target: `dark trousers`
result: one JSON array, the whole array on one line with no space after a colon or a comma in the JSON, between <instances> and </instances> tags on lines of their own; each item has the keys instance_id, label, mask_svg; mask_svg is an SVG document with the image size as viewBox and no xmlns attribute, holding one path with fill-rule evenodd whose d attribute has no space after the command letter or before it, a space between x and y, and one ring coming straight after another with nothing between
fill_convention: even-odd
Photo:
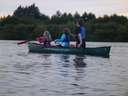
<instances>
[{"instance_id":1,"label":"dark trousers","mask_svg":"<svg viewBox=\"0 0 128 96\"><path fill-rule=\"evenodd\" d=\"M51 46L49 41L45 41L44 43L44 47L50 47Z\"/></svg>"},{"instance_id":2,"label":"dark trousers","mask_svg":"<svg viewBox=\"0 0 128 96\"><path fill-rule=\"evenodd\" d=\"M86 47L86 44L85 39L82 39L82 43L81 47L84 48Z\"/></svg>"},{"instance_id":3,"label":"dark trousers","mask_svg":"<svg viewBox=\"0 0 128 96\"><path fill-rule=\"evenodd\" d=\"M82 48L86 48L86 42L85 41L87 40L83 39L82 38L82 43L80 47ZM77 45L81 43L80 42L78 38L76 41L76 48L79 46Z\"/></svg>"}]
</instances>

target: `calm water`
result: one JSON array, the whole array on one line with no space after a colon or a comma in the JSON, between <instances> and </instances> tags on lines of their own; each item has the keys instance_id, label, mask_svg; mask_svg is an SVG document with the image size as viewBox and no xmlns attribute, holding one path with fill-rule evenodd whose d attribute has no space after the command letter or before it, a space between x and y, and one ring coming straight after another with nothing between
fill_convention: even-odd
<instances>
[{"instance_id":1,"label":"calm water","mask_svg":"<svg viewBox=\"0 0 128 96\"><path fill-rule=\"evenodd\" d=\"M18 46L16 43L18 41L0 41L0 96L128 96L128 43L93 43L89 42L88 41L87 46L96 46L111 45L112 49L110 54L110 58L106 58L89 56L66 55L58 54L36 54L28 53L28 49L26 44Z\"/></svg>"}]
</instances>

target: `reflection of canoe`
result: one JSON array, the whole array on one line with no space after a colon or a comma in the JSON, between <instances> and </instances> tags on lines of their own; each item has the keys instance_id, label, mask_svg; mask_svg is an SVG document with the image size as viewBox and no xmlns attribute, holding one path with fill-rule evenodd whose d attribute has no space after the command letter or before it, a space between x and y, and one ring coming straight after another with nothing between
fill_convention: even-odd
<instances>
[{"instance_id":1,"label":"reflection of canoe","mask_svg":"<svg viewBox=\"0 0 128 96\"><path fill-rule=\"evenodd\" d=\"M101 56L105 57L109 57L110 49L112 47L108 46L102 47L97 47L91 48L93 47L88 47L84 49L80 48L58 48L54 47L50 48L45 48L40 44L32 43L28 43L29 51L29 52L40 53L50 53L48 54L52 53L65 54L75 54L84 55L84 54L88 55Z\"/></svg>"}]
</instances>

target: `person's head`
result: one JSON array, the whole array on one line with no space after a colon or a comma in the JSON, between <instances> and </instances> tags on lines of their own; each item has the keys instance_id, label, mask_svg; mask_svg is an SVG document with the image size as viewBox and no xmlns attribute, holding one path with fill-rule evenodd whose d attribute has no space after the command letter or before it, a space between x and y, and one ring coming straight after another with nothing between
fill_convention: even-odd
<instances>
[{"instance_id":1,"label":"person's head","mask_svg":"<svg viewBox=\"0 0 128 96\"><path fill-rule=\"evenodd\" d=\"M79 21L79 25L82 26L83 26L84 22L82 19L80 20Z\"/></svg>"},{"instance_id":2,"label":"person's head","mask_svg":"<svg viewBox=\"0 0 128 96\"><path fill-rule=\"evenodd\" d=\"M84 22L82 19L80 19L76 21L76 26L78 27L83 26Z\"/></svg>"},{"instance_id":3,"label":"person's head","mask_svg":"<svg viewBox=\"0 0 128 96\"><path fill-rule=\"evenodd\" d=\"M79 22L76 22L76 26L79 27L80 27L80 26Z\"/></svg>"},{"instance_id":4,"label":"person's head","mask_svg":"<svg viewBox=\"0 0 128 96\"><path fill-rule=\"evenodd\" d=\"M76 27L80 27L79 21L78 20L76 21L75 22Z\"/></svg>"},{"instance_id":5,"label":"person's head","mask_svg":"<svg viewBox=\"0 0 128 96\"><path fill-rule=\"evenodd\" d=\"M67 27L63 29L63 32L66 34L70 33L69 32L69 27L68 29Z\"/></svg>"},{"instance_id":6,"label":"person's head","mask_svg":"<svg viewBox=\"0 0 128 96\"><path fill-rule=\"evenodd\" d=\"M46 41L51 41L52 40L51 35L49 31L44 31L43 37L46 39L48 40Z\"/></svg>"},{"instance_id":7,"label":"person's head","mask_svg":"<svg viewBox=\"0 0 128 96\"><path fill-rule=\"evenodd\" d=\"M46 36L48 36L50 34L49 31L45 30L47 31L44 31L43 35Z\"/></svg>"}]
</instances>

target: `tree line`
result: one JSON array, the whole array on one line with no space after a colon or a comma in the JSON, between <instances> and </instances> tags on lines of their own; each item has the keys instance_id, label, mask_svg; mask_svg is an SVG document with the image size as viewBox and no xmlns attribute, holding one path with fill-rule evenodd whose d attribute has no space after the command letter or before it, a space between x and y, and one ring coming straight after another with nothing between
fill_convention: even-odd
<instances>
[{"instance_id":1,"label":"tree line","mask_svg":"<svg viewBox=\"0 0 128 96\"><path fill-rule=\"evenodd\" d=\"M128 18L124 16L119 16L115 14L111 15L112 16L105 15L102 17L98 17L97 19L95 15L96 14L84 12L81 16L77 11L73 16L71 13L62 13L59 11L58 11L53 15L50 17L46 15L41 13L38 7L33 4L32 5L24 7L20 6L13 12L13 15L5 17L0 18L0 39L13 40L21 40L25 39L30 40L35 40L35 38L43 34L44 31L47 30L51 33L53 39L56 39L62 31L64 27L66 27L70 28L71 32L74 33L75 33L75 20L81 18L85 21L85 25L87 30L87 41L96 41L115 42L127 42L128 40ZM72 40L74 39L73 37Z\"/></svg>"}]
</instances>

